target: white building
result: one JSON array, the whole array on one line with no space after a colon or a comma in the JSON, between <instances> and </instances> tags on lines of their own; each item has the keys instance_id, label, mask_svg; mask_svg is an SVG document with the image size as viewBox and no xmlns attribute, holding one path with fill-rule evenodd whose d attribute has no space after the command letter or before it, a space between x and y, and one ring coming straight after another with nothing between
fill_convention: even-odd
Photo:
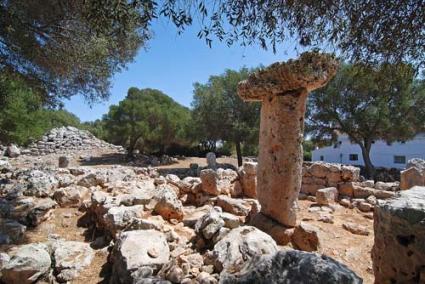
<instances>
[{"instance_id":1,"label":"white building","mask_svg":"<svg viewBox=\"0 0 425 284\"><path fill-rule=\"evenodd\" d=\"M376 141L372 144L370 155L374 167L397 168L401 169L405 168L407 161L413 158L418 158L425 159L425 133L419 133L414 139L404 142L396 142L389 144L382 140ZM312 161L322 161L336 163L356 165L364 165L361 149L357 144L351 143L347 135L340 135L337 141L334 145L317 149L312 152Z\"/></svg>"}]
</instances>

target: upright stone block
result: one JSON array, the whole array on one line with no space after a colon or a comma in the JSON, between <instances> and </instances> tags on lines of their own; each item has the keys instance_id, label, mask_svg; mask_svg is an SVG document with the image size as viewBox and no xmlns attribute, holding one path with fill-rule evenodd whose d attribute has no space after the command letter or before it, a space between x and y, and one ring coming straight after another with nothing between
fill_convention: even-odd
<instances>
[{"instance_id":1,"label":"upright stone block","mask_svg":"<svg viewBox=\"0 0 425 284\"><path fill-rule=\"evenodd\" d=\"M375 283L425 283L425 187L420 187L416 186L409 190L401 192L399 196L375 207L374 222L374 230L375 236L374 245L372 251L373 266L375 277Z\"/></svg>"},{"instance_id":2,"label":"upright stone block","mask_svg":"<svg viewBox=\"0 0 425 284\"><path fill-rule=\"evenodd\" d=\"M276 63L252 75L246 80L239 83L238 90L239 97L247 101L262 101L259 146L259 161L257 173L257 196L264 214L284 225L292 227L296 225L296 203L301 186L303 157L302 152L303 131L307 97L309 92L325 85L335 75L337 67L337 61L329 55L313 52L302 54L298 60L290 60L285 63Z\"/></svg>"}]
</instances>

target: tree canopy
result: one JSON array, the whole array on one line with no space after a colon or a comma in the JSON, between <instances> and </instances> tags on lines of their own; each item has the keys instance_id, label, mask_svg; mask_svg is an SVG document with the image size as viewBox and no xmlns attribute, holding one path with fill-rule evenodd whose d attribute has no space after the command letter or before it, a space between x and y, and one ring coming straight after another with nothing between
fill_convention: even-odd
<instances>
[{"instance_id":1,"label":"tree canopy","mask_svg":"<svg viewBox=\"0 0 425 284\"><path fill-rule=\"evenodd\" d=\"M182 144L186 143L187 131L190 119L190 110L177 103L159 90L130 88L125 99L121 101L118 105L111 106L109 112L104 118L105 126L108 130L108 135L110 141L127 147L130 156L135 149L151 153L157 151L163 154L168 147L174 144Z\"/></svg>"},{"instance_id":2,"label":"tree canopy","mask_svg":"<svg viewBox=\"0 0 425 284\"><path fill-rule=\"evenodd\" d=\"M374 67L365 65L346 65L342 66L334 79L325 87L312 93L309 97L308 106L309 111L307 123L309 132L317 139L330 138L336 133L344 133L348 135L351 141L359 145L362 150L363 157L367 173L372 177L373 173L373 165L369 156L370 150L375 140L382 139L389 142L410 140L419 131L425 130L425 118L423 110L425 106L425 94L424 81L415 78L415 70L408 64L383 64Z\"/></svg>"},{"instance_id":3,"label":"tree canopy","mask_svg":"<svg viewBox=\"0 0 425 284\"><path fill-rule=\"evenodd\" d=\"M121 1L117 0L103 1L81 0L70 1L52 0L37 0L33 1L19 0L0 0L0 70L21 76L28 83L44 95L43 100L54 104L58 98L67 97L77 94L82 94L91 99L106 98L109 93L109 80L112 74L122 69L135 55L137 50L150 36L147 26L152 16L152 7L142 1Z\"/></svg>"},{"instance_id":4,"label":"tree canopy","mask_svg":"<svg viewBox=\"0 0 425 284\"><path fill-rule=\"evenodd\" d=\"M78 127L80 123L79 119L74 115L64 110L50 109L44 107L39 95L21 81L2 74L0 76L0 142L5 144L14 143L21 145L25 145L40 138L46 132L52 128L62 126L74 126Z\"/></svg>"},{"instance_id":5,"label":"tree canopy","mask_svg":"<svg viewBox=\"0 0 425 284\"><path fill-rule=\"evenodd\" d=\"M106 98L109 93L109 80L114 73L120 70L133 59L138 49L150 39L150 25L153 20L160 17L170 19L181 33L191 23L200 23L199 37L205 39L208 44L217 39L230 45L235 43L244 45L259 44L264 48L271 47L275 50L280 42L286 47L292 46L294 38L303 47L333 50L354 61L381 62L400 62L404 60L423 67L425 62L425 3L421 0L395 1L371 1L367 0L351 1L334 0L320 1L302 0L298 1L280 0L249 1L243 0L220 0L208 1L166 0L162 1L146 0L76 0L72 1L52 0L0 0L0 69L20 76L43 92L45 99L52 102L59 98L82 94L91 99Z\"/></svg>"},{"instance_id":6,"label":"tree canopy","mask_svg":"<svg viewBox=\"0 0 425 284\"><path fill-rule=\"evenodd\" d=\"M255 149L258 144L258 140L260 113L260 103L244 103L237 94L237 86L239 82L247 78L251 70L244 68L239 71L227 70L222 75L216 76L211 76L206 84L194 83L194 96L192 104L193 110L193 121L197 136L200 141L211 148L211 150L215 150L215 146L218 141L228 141L235 145L238 158L238 162L241 166L242 160L242 153L243 147L249 151Z\"/></svg>"}]
</instances>

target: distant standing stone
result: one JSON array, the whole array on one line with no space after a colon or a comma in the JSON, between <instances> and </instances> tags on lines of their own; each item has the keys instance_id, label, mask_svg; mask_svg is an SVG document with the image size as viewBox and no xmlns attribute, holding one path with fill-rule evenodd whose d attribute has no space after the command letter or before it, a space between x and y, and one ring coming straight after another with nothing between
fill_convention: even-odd
<instances>
[{"instance_id":1,"label":"distant standing stone","mask_svg":"<svg viewBox=\"0 0 425 284\"><path fill-rule=\"evenodd\" d=\"M69 165L70 161L69 157L65 156L60 156L59 159L59 167L62 168L67 168Z\"/></svg>"},{"instance_id":2,"label":"distant standing stone","mask_svg":"<svg viewBox=\"0 0 425 284\"><path fill-rule=\"evenodd\" d=\"M11 145L7 147L6 151L6 155L11 158L15 158L19 156L20 156L21 153L19 148L16 145L12 144Z\"/></svg>"},{"instance_id":3,"label":"distant standing stone","mask_svg":"<svg viewBox=\"0 0 425 284\"><path fill-rule=\"evenodd\" d=\"M217 169L217 164L216 157L215 153L211 152L210 152L206 154L206 157L208 168L215 169Z\"/></svg>"}]
</instances>

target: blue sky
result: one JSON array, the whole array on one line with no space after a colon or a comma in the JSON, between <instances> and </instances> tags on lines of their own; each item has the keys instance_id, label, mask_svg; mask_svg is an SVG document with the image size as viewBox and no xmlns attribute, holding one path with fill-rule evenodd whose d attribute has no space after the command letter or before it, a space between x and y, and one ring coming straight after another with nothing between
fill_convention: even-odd
<instances>
[{"instance_id":1,"label":"blue sky","mask_svg":"<svg viewBox=\"0 0 425 284\"><path fill-rule=\"evenodd\" d=\"M212 49L208 47L204 41L195 36L200 29L196 26L191 27L179 36L174 26L166 21L162 20L153 24L154 37L148 43L147 49L141 49L133 63L129 64L127 70L115 75L112 81L111 97L106 101L89 106L81 96L75 96L70 100L64 101L66 109L75 114L83 121L90 121L101 118L103 114L107 113L111 104L116 104L126 96L127 91L130 87L147 88L155 88L161 90L178 102L189 107L192 100L194 82L206 83L210 75L220 75L226 69L238 69L244 66L249 67L255 67L261 64L268 65L277 61L284 61L297 55L294 49L294 45L279 47L276 54L271 51L265 51L258 46L242 47L237 44L230 48L216 40L212 42Z\"/></svg>"}]
</instances>

